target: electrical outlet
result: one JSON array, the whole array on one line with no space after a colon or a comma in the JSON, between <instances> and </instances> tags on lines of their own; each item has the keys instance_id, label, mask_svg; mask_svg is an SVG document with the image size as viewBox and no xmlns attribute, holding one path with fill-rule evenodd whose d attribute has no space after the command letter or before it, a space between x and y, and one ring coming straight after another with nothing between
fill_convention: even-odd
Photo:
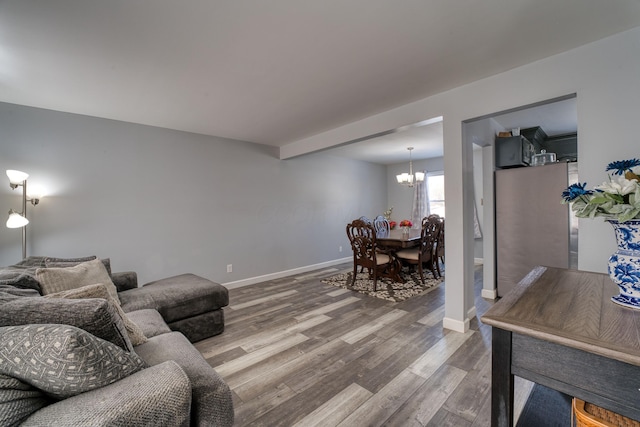
<instances>
[{"instance_id":1,"label":"electrical outlet","mask_svg":"<svg viewBox=\"0 0 640 427\"><path fill-rule=\"evenodd\" d=\"M227 267L227 273L231 273L232 271L232 264L228 264Z\"/></svg>"},{"instance_id":2,"label":"electrical outlet","mask_svg":"<svg viewBox=\"0 0 640 427\"><path fill-rule=\"evenodd\" d=\"M343 250L342 246L339 246L339 252L342 252Z\"/></svg>"}]
</instances>

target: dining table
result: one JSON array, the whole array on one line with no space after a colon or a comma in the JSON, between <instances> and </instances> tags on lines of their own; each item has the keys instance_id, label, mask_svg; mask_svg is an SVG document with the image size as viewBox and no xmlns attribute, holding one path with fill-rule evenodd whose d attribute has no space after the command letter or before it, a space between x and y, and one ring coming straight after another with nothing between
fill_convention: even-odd
<instances>
[{"instance_id":1,"label":"dining table","mask_svg":"<svg viewBox=\"0 0 640 427\"><path fill-rule=\"evenodd\" d=\"M378 245L385 249L396 251L400 249L410 248L419 245L421 236L421 229L410 228L408 233L404 233L402 229L393 229L387 232L383 230L376 234L376 238Z\"/></svg>"},{"instance_id":2,"label":"dining table","mask_svg":"<svg viewBox=\"0 0 640 427\"><path fill-rule=\"evenodd\" d=\"M395 282L404 283L404 280L401 275L401 264L396 255L397 251L408 248L414 247L420 245L421 235L421 229L416 229L410 228L408 233L404 233L402 229L383 230L376 233L376 241L379 248L389 255L393 261L394 267L391 272L391 277Z\"/></svg>"}]
</instances>

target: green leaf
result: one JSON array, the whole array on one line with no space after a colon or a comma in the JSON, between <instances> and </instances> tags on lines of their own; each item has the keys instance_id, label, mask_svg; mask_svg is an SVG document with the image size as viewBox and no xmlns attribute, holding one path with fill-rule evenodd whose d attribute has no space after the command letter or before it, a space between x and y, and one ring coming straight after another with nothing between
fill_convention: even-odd
<instances>
[{"instance_id":1,"label":"green leaf","mask_svg":"<svg viewBox=\"0 0 640 427\"><path fill-rule=\"evenodd\" d=\"M611 206L608 210L608 212L614 214L621 214L629 211L633 209L634 208L630 205L626 204L619 204Z\"/></svg>"},{"instance_id":2,"label":"green leaf","mask_svg":"<svg viewBox=\"0 0 640 427\"><path fill-rule=\"evenodd\" d=\"M630 209L622 215L619 216L618 219L620 222L624 222L628 220L634 219L640 212L640 208L636 209Z\"/></svg>"},{"instance_id":3,"label":"green leaf","mask_svg":"<svg viewBox=\"0 0 640 427\"><path fill-rule=\"evenodd\" d=\"M603 196L594 196L590 201L590 202L588 203L597 205L598 204L602 204L606 203L610 201L607 197Z\"/></svg>"}]
</instances>

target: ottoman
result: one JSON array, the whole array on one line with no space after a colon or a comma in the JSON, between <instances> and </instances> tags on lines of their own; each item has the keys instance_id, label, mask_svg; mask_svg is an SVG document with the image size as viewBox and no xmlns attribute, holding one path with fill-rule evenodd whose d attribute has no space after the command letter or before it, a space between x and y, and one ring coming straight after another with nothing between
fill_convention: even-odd
<instances>
[{"instance_id":1,"label":"ottoman","mask_svg":"<svg viewBox=\"0 0 640 427\"><path fill-rule=\"evenodd\" d=\"M229 302L228 291L224 286L193 274L183 274L147 283L140 288L125 290L118 293L122 308L126 312L145 309L154 309L158 311L171 330L178 331L185 335L192 343L224 332L224 320L223 307L227 306Z\"/></svg>"}]
</instances>

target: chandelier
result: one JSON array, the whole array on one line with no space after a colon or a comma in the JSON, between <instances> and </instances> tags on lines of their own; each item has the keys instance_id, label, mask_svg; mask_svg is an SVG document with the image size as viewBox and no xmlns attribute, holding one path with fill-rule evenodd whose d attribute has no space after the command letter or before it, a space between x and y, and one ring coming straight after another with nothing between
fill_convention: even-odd
<instances>
[{"instance_id":1,"label":"chandelier","mask_svg":"<svg viewBox=\"0 0 640 427\"><path fill-rule=\"evenodd\" d=\"M425 178L424 172L416 172L414 175L411 157L411 152L415 147L408 147L409 153L409 172L396 175L397 181L399 184L408 186L409 187L413 187L416 182L423 182Z\"/></svg>"}]
</instances>

